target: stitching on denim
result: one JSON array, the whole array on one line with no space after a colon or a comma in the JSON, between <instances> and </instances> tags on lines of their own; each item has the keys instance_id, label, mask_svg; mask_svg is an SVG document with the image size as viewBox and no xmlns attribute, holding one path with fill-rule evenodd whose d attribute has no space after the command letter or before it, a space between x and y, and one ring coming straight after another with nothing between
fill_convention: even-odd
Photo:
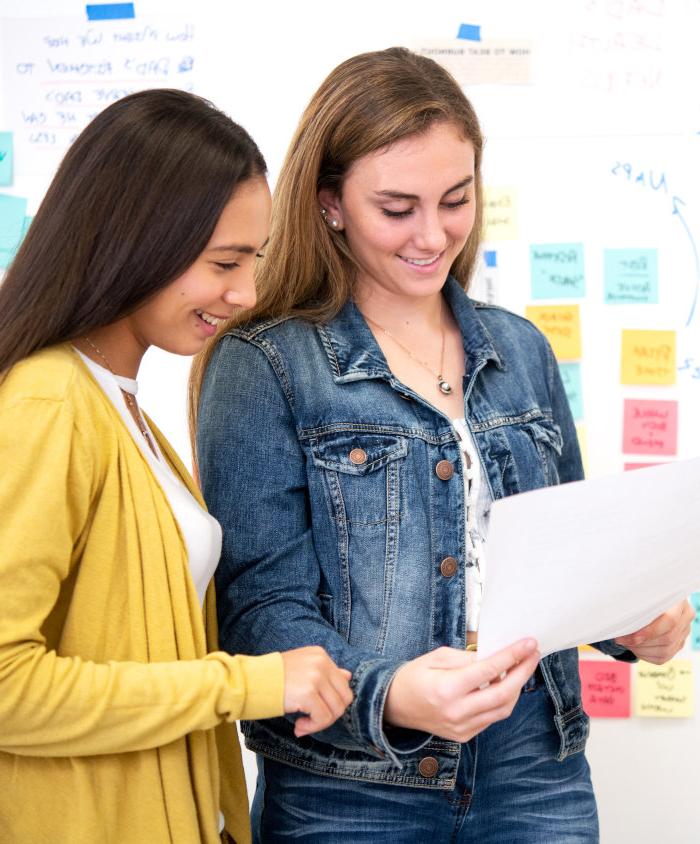
<instances>
[{"instance_id":1,"label":"stitching on denim","mask_svg":"<svg viewBox=\"0 0 700 844\"><path fill-rule=\"evenodd\" d=\"M498 427L502 427L512 425L524 424L541 419L552 422L552 414L549 412L536 407L518 416L498 416L490 418L482 422L475 422L472 427L473 432L478 433L486 432Z\"/></svg>"},{"instance_id":2,"label":"stitching on denim","mask_svg":"<svg viewBox=\"0 0 700 844\"><path fill-rule=\"evenodd\" d=\"M349 537L348 533L346 509L339 480L336 473L327 472L323 474L327 481L329 492L334 513L334 520L338 534L338 556L340 565L341 579L340 616L338 620L340 633L349 641L351 621L351 596L349 566Z\"/></svg>"},{"instance_id":3,"label":"stitching on denim","mask_svg":"<svg viewBox=\"0 0 700 844\"><path fill-rule=\"evenodd\" d=\"M421 428L407 428L400 426L392 426L376 424L356 423L336 423L313 428L299 428L297 432L300 441L307 442L332 434L343 433L376 434L382 434L420 439L432 445L442 445L456 441L454 432L448 431L438 437Z\"/></svg>"},{"instance_id":4,"label":"stitching on denim","mask_svg":"<svg viewBox=\"0 0 700 844\"><path fill-rule=\"evenodd\" d=\"M389 615L393 594L394 577L399 544L401 465L395 461L387 465L386 482L386 509L387 513L386 528L382 614L379 631L375 647L376 651L383 654L385 646L389 622ZM380 711L382 706L380 702Z\"/></svg>"},{"instance_id":5,"label":"stitching on denim","mask_svg":"<svg viewBox=\"0 0 700 844\"><path fill-rule=\"evenodd\" d=\"M327 331L323 326L318 325L316 328L323 346L328 356L335 375L340 377L340 364Z\"/></svg>"}]
</instances>

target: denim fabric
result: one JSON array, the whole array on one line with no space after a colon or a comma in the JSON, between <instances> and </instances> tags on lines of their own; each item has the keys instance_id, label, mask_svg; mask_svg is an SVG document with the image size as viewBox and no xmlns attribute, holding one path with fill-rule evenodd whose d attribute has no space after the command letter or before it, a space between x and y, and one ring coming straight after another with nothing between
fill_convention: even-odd
<instances>
[{"instance_id":1,"label":"denim fabric","mask_svg":"<svg viewBox=\"0 0 700 844\"><path fill-rule=\"evenodd\" d=\"M450 790L408 789L386 784L356 782L352 784L259 757L259 776L252 814L254 844L279 844L293 839L308 844L333 844L339 842L358 844L458 844L463 841L484 844L593 844L599 840L596 806L585 755L576 753L562 762L556 761L559 739L552 720L552 703L543 686L525 689L510 719L495 724L463 746L455 784Z\"/></svg>"},{"instance_id":2,"label":"denim fabric","mask_svg":"<svg viewBox=\"0 0 700 844\"><path fill-rule=\"evenodd\" d=\"M449 419L395 378L360 312L350 302L330 323L315 327L300 319L280 318L233 331L218 343L203 386L198 437L198 462L206 501L225 531L222 558L216 575L221 645L230 652L257 654L312 644L321 644L338 664L351 670L354 702L330 729L297 741L289 718L243 723L247 746L269 758L317 773L375 783L381 782L453 790L460 771L460 744L415 731L384 727L382 716L387 690L399 665L443 644L463 649L466 639L464 488L458 442ZM575 430L554 357L543 335L529 322L505 310L472 302L453 279L448 279L443 292L463 335L466 360L465 411L493 498L581 478L582 468ZM589 723L581 705L576 650L567 650L543 659L542 672L553 707L552 718L559 740L555 756L561 760L584 748ZM453 577L443 576L439 563L449 555L461 563ZM438 760L436 773L426 776L417 767L426 754ZM455 475L441 481L434 468L447 459ZM600 648L625 659L632 656L610 642Z\"/></svg>"}]
</instances>

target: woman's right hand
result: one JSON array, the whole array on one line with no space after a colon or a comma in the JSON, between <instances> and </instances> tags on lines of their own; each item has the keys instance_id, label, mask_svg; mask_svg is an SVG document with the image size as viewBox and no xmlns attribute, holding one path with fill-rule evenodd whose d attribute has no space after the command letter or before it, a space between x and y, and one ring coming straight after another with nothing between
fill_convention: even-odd
<instances>
[{"instance_id":1,"label":"woman's right hand","mask_svg":"<svg viewBox=\"0 0 700 844\"><path fill-rule=\"evenodd\" d=\"M508 717L516 704L522 687L535 670L540 657L535 640L524 639L484 660L478 660L473 652L447 647L441 647L403 665L397 672L389 688L384 713L384 721L392 725L420 730L460 743L467 741L493 723Z\"/></svg>"},{"instance_id":2,"label":"woman's right hand","mask_svg":"<svg viewBox=\"0 0 700 844\"><path fill-rule=\"evenodd\" d=\"M299 737L327 728L339 718L353 699L353 694L349 686L350 672L337 666L321 646L308 646L281 653L284 669L284 705L285 713L304 712L295 722L294 734Z\"/></svg>"}]
</instances>

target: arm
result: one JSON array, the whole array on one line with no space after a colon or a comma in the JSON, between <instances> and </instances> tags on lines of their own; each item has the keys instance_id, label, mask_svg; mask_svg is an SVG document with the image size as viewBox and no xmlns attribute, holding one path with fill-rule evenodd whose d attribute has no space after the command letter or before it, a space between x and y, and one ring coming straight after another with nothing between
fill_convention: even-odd
<instances>
[{"instance_id":1,"label":"arm","mask_svg":"<svg viewBox=\"0 0 700 844\"><path fill-rule=\"evenodd\" d=\"M133 751L166 744L189 733L242 717L269 717L282 713L283 675L279 653L255 659L214 653L199 660L162 663L114 662L98 664L75 657L60 656L49 648L43 631L66 579L79 564L85 540L99 541L99 537L90 537L92 496L100 494L98 473L88 447L76 429L71 406L65 401L17 399L4 395L0 407L0 464L3 474L0 490L0 597L0 751L33 756L74 756Z\"/></svg>"}]
</instances>

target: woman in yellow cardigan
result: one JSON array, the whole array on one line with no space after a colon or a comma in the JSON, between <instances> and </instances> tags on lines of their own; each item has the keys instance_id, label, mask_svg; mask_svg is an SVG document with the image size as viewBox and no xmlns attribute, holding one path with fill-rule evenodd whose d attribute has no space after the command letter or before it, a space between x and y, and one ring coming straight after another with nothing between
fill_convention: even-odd
<instances>
[{"instance_id":1,"label":"woman in yellow cardigan","mask_svg":"<svg viewBox=\"0 0 700 844\"><path fill-rule=\"evenodd\" d=\"M142 355L151 344L179 354L195 354L215 331L217 322L254 302L252 267L267 238L270 204L263 158L247 133L203 100L183 92L159 90L130 95L99 114L70 148L0 289L0 841L16 844L52 842L142 844L249 841L248 809L234 720L303 712L294 729L299 736L330 726L351 700L347 674L317 647L252 658L216 652L214 596L209 582L221 548L220 526L208 515L188 473L152 422L139 410L135 381Z\"/></svg>"}]
</instances>

